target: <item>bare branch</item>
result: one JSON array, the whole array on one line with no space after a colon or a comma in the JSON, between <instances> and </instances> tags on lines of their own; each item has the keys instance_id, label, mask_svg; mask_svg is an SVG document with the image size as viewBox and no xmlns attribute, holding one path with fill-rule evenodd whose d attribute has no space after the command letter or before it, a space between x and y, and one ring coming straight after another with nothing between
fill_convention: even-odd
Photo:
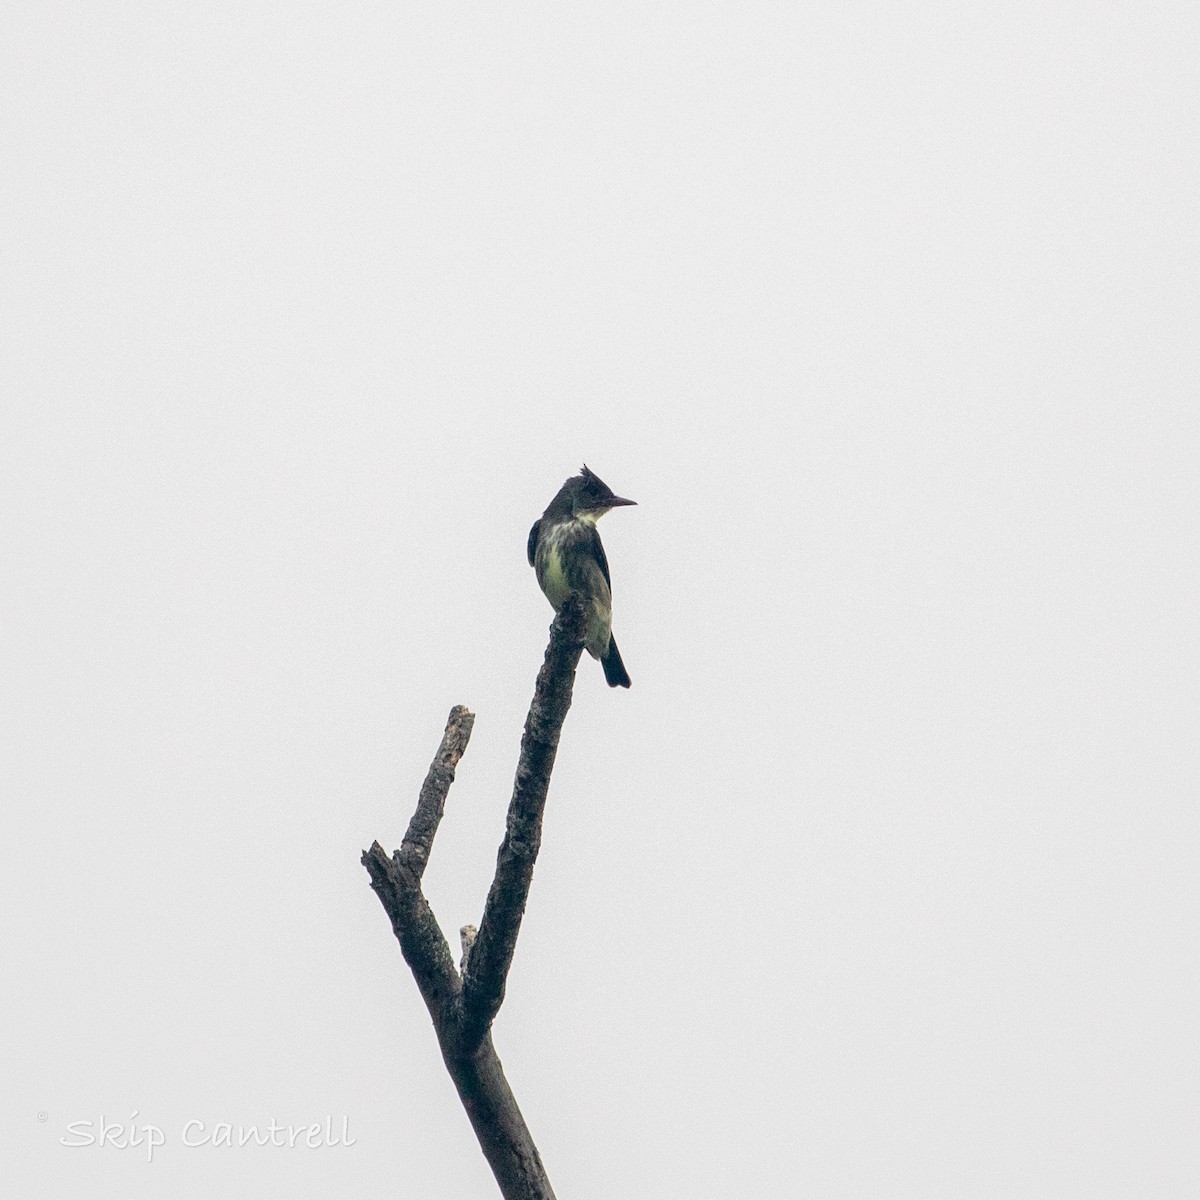
<instances>
[{"instance_id":1,"label":"bare branch","mask_svg":"<svg viewBox=\"0 0 1200 1200\"><path fill-rule=\"evenodd\" d=\"M460 927L460 938L462 950L462 955L459 966L460 972L465 971L471 948L478 933L477 927L471 924Z\"/></svg>"},{"instance_id":2,"label":"bare branch","mask_svg":"<svg viewBox=\"0 0 1200 1200\"><path fill-rule=\"evenodd\" d=\"M390 858L377 841L361 856L434 1022L444 1061L505 1200L555 1200L539 1155L491 1043L490 1027L501 1004L540 843L542 815L561 728L571 702L574 676L583 645L583 609L577 598L569 598L556 617L525 728L506 830L478 935L470 925L461 930L466 984L455 968L449 947L422 891L421 882L456 767L470 737L474 717L462 706L453 709L402 845Z\"/></svg>"},{"instance_id":3,"label":"bare branch","mask_svg":"<svg viewBox=\"0 0 1200 1200\"><path fill-rule=\"evenodd\" d=\"M505 1200L556 1200L538 1152L507 1081L489 1033L472 1056L449 1054L443 1045L443 1057L484 1154L490 1165Z\"/></svg>"},{"instance_id":4,"label":"bare branch","mask_svg":"<svg viewBox=\"0 0 1200 1200\"><path fill-rule=\"evenodd\" d=\"M543 812L561 729L571 702L575 673L582 650L584 614L577 597L567 600L552 624L550 638L525 726L503 843L498 852L497 867L479 930L472 946L463 981L460 1034L467 1049L483 1038L500 1008L540 844Z\"/></svg>"},{"instance_id":5,"label":"bare branch","mask_svg":"<svg viewBox=\"0 0 1200 1200\"><path fill-rule=\"evenodd\" d=\"M394 857L390 859L377 841L369 850L363 852L361 860L371 876L371 885L378 895L390 919L394 933L435 1023L439 1025L452 1018L461 989L461 981L446 940L427 901L421 891L419 882L413 885L409 882L411 874L402 870Z\"/></svg>"},{"instance_id":6,"label":"bare branch","mask_svg":"<svg viewBox=\"0 0 1200 1200\"><path fill-rule=\"evenodd\" d=\"M371 877L371 883L389 916L395 934L433 1019L440 1026L450 1019L462 986L448 944L421 889L421 881L456 766L468 743L475 718L463 705L452 708L444 734L426 777L402 846L390 859L377 841L361 857Z\"/></svg>"},{"instance_id":7,"label":"bare branch","mask_svg":"<svg viewBox=\"0 0 1200 1200\"><path fill-rule=\"evenodd\" d=\"M474 716L462 705L452 708L443 737L421 790L416 811L412 817L397 857L400 866L412 872L418 885L425 869L432 843L444 811L445 800L454 777L457 764L465 750L473 730Z\"/></svg>"}]
</instances>

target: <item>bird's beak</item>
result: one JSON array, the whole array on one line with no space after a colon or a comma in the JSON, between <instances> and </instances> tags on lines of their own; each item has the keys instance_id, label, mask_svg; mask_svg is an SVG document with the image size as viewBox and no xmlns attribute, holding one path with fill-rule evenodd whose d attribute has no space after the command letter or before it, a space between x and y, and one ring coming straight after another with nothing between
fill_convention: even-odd
<instances>
[{"instance_id":1,"label":"bird's beak","mask_svg":"<svg viewBox=\"0 0 1200 1200\"><path fill-rule=\"evenodd\" d=\"M608 501L609 507L632 506L637 504L637 502L633 500L614 496Z\"/></svg>"}]
</instances>

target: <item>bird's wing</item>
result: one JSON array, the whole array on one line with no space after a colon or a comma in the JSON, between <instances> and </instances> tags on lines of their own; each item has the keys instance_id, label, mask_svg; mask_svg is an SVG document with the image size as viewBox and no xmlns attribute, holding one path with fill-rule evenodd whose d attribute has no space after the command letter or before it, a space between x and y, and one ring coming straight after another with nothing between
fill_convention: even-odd
<instances>
[{"instance_id":1,"label":"bird's wing","mask_svg":"<svg viewBox=\"0 0 1200 1200\"><path fill-rule=\"evenodd\" d=\"M533 524L530 531L527 544L527 555L530 566L533 566L535 562L535 556L539 532L540 530L541 518Z\"/></svg>"},{"instance_id":2,"label":"bird's wing","mask_svg":"<svg viewBox=\"0 0 1200 1200\"><path fill-rule=\"evenodd\" d=\"M603 546L597 530L594 525L589 525L590 536L589 545L590 550L600 567L605 581L611 593L611 582L608 564Z\"/></svg>"}]
</instances>

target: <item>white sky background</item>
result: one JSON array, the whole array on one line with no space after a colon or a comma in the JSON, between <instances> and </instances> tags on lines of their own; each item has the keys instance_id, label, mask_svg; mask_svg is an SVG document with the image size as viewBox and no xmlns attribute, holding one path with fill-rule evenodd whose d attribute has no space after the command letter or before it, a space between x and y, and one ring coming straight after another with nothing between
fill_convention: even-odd
<instances>
[{"instance_id":1,"label":"white sky background","mask_svg":"<svg viewBox=\"0 0 1200 1200\"><path fill-rule=\"evenodd\" d=\"M446 932L479 917L501 835L519 737L551 614L524 559L528 525L583 460L641 506L605 518L618 635L634 688L612 692L585 658L552 784L541 856L495 1043L562 1198L1180 1197L1200 1188L1197 753L1198 10L1190 4L528 6L8 4L0 33L4 804L2 1142L22 1198L496 1196L359 853L374 839L396 846L452 703L478 714L426 877ZM346 1114L356 1146L307 1150L182 1147L184 1122L305 1123ZM159 1152L59 1145L69 1122L130 1119L168 1136Z\"/></svg>"}]
</instances>

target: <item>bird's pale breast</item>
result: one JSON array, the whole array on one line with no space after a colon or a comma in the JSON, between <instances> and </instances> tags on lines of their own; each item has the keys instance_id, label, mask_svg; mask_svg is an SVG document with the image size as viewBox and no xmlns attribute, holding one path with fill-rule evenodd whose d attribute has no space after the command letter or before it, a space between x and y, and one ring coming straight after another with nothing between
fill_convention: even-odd
<instances>
[{"instance_id":1,"label":"bird's pale breast","mask_svg":"<svg viewBox=\"0 0 1200 1200\"><path fill-rule=\"evenodd\" d=\"M593 657L600 657L607 649L611 627L611 600L609 587L599 564L589 553L582 555L571 553L572 544L578 542L588 543L594 536L594 522L566 521L554 525L539 540L535 561L539 582L550 603L557 610L572 591L586 595L590 603L585 636L587 649Z\"/></svg>"}]
</instances>

